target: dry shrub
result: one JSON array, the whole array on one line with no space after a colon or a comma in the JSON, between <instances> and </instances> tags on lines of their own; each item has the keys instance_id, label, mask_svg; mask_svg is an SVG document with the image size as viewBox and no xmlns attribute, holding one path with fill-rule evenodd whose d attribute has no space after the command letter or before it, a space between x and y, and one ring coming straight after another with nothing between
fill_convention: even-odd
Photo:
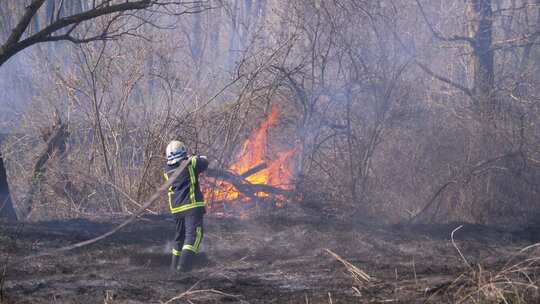
<instances>
[{"instance_id":1,"label":"dry shrub","mask_svg":"<svg viewBox=\"0 0 540 304\"><path fill-rule=\"evenodd\" d=\"M437 302L433 298L438 295L451 299L455 303L504 303L508 304L513 303L531 303L535 300L538 300L539 293L538 292L540 281L538 277L539 266L538 265L539 258L529 258L514 264L497 267L492 267L495 269L485 269L479 264L471 267L461 274L452 282L443 288L436 291L430 297L430 302Z\"/></svg>"},{"instance_id":2,"label":"dry shrub","mask_svg":"<svg viewBox=\"0 0 540 304\"><path fill-rule=\"evenodd\" d=\"M466 270L462 273L454 280L437 289L430 297L430 299L439 294L450 299L455 303L480 303L484 304L491 303L503 303L507 304L524 303L531 303L539 300L540 277L538 277L540 269L540 258L537 251L531 250L537 248L538 244L532 245L522 249L512 257L504 264L491 266L491 270L486 268L479 263L471 266L454 241L453 234L462 227L460 226L453 231L451 236L452 243L466 266Z\"/></svg>"}]
</instances>

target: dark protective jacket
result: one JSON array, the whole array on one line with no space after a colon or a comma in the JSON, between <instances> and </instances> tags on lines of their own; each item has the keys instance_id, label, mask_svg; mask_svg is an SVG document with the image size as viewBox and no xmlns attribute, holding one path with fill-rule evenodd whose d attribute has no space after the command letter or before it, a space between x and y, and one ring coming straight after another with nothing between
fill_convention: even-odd
<instances>
[{"instance_id":1,"label":"dark protective jacket","mask_svg":"<svg viewBox=\"0 0 540 304\"><path fill-rule=\"evenodd\" d=\"M192 156L187 160L183 160L176 164L172 165L166 165L164 176L166 180L173 175L174 171L185 161L189 161L189 163L184 170L176 179L168 189L168 201L170 210L173 215L179 213L196 208L204 208L205 204L203 195L200 189L199 182L199 174L206 170L208 166L208 160L202 156Z\"/></svg>"}]
</instances>

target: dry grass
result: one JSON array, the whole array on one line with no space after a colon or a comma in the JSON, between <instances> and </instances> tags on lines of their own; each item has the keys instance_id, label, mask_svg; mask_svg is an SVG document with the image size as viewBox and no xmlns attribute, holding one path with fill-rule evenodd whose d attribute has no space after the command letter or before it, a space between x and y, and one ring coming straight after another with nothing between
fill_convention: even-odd
<instances>
[{"instance_id":1,"label":"dry grass","mask_svg":"<svg viewBox=\"0 0 540 304\"><path fill-rule=\"evenodd\" d=\"M325 251L345 266L347 270L351 275L354 280L359 284L365 283L366 282L370 282L373 278L365 272L360 269L356 266L339 256L339 255L328 249L325 249Z\"/></svg>"},{"instance_id":2,"label":"dry grass","mask_svg":"<svg viewBox=\"0 0 540 304\"><path fill-rule=\"evenodd\" d=\"M537 252L531 251L540 246L536 244L525 248L510 256L505 263L495 264L486 267L479 263L470 263L463 252L459 248L453 236L461 227L457 227L451 234L451 241L464 265L464 270L454 277L436 283L428 277L418 277L414 270L414 280L396 278L394 290L390 298L382 302L397 302L413 298L417 299L425 298L423 303L490 304L501 304L536 303L540 297L540 257ZM372 287L384 288L392 285L389 280L381 281L376 279L329 249L324 249L327 253L344 265L354 282L356 286ZM359 287L352 287L358 296L362 296Z\"/></svg>"},{"instance_id":3,"label":"dry grass","mask_svg":"<svg viewBox=\"0 0 540 304\"><path fill-rule=\"evenodd\" d=\"M453 236L455 232L461 228L461 226L453 231L451 237L453 245L456 249L467 268L467 270L462 273L454 280L442 288L439 288L429 297L428 302L438 302L435 300L429 301L439 294L443 294L448 298L453 299L453 303L472 303L476 304L499 303L509 304L524 303L531 303L531 301L537 301L539 296L538 292L540 285L538 278L539 266L540 258L534 253L527 254L527 251L537 246L530 246L521 250L515 255L509 258L508 262L500 267L492 267L493 269L487 269L480 264L474 266L470 265L455 242Z\"/></svg>"},{"instance_id":4,"label":"dry grass","mask_svg":"<svg viewBox=\"0 0 540 304\"><path fill-rule=\"evenodd\" d=\"M202 300L207 299L205 300L213 299L217 300L225 298L233 298L239 301L241 301L240 297L236 295L229 294L218 290L213 289L209 289L195 290L190 289L190 290L184 292L164 302L160 302L163 304L168 304L175 303L179 301L185 301L189 303L193 300Z\"/></svg>"},{"instance_id":5,"label":"dry grass","mask_svg":"<svg viewBox=\"0 0 540 304\"><path fill-rule=\"evenodd\" d=\"M479 264L467 271L461 274L452 282L444 288L438 290L429 297L428 302L434 303L439 300L433 300L437 294L444 294L446 298L452 298L454 303L503 303L507 304L520 303L530 303L530 300L537 297L538 287L538 281L533 278L534 274L538 269L536 262L539 258L535 258L498 270L489 270L485 269Z\"/></svg>"}]
</instances>

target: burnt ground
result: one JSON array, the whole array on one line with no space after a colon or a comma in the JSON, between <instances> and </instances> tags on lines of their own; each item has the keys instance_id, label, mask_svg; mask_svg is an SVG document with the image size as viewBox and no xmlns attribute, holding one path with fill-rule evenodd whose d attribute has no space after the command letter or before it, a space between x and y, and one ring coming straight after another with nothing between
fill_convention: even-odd
<instances>
[{"instance_id":1,"label":"burnt ground","mask_svg":"<svg viewBox=\"0 0 540 304\"><path fill-rule=\"evenodd\" d=\"M164 303L176 296L181 299L169 303L440 303L456 303L459 299L447 291L459 276L469 271L450 241L450 233L458 224L447 225L385 226L350 220L296 216L286 210L249 220L217 217L210 215L205 218L204 258L200 259L198 269L187 275L174 275L167 272L170 256L167 242L173 235L174 223L171 217L154 216L141 219L109 238L95 244L59 255L33 259L7 268L1 288L1 303ZM18 224L0 223L0 261L4 266L7 256L12 260L23 256L89 239L113 228L120 220L102 222L79 219L73 220ZM472 267L495 272L521 257L514 256L518 250L537 241L535 231L508 231L482 226L466 225L454 235L457 244ZM326 252L326 247L373 277L369 282L354 279L343 264Z\"/></svg>"}]
</instances>

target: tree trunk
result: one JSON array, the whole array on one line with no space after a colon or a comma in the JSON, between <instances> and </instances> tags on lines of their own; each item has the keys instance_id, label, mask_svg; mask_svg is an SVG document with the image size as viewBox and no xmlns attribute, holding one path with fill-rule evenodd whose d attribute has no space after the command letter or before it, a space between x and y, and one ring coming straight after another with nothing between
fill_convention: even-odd
<instances>
[{"instance_id":1,"label":"tree trunk","mask_svg":"<svg viewBox=\"0 0 540 304\"><path fill-rule=\"evenodd\" d=\"M249 43L250 38L251 26L252 14L253 0L244 0L244 4L243 9L242 18L240 30L240 35L241 51L245 51Z\"/></svg>"},{"instance_id":2,"label":"tree trunk","mask_svg":"<svg viewBox=\"0 0 540 304\"><path fill-rule=\"evenodd\" d=\"M231 28L229 32L229 45L227 65L229 71L233 70L235 66L235 61L237 52L236 48L238 47L236 42L237 38L238 16L238 0L235 0L232 8L231 17Z\"/></svg>"},{"instance_id":3,"label":"tree trunk","mask_svg":"<svg viewBox=\"0 0 540 304\"><path fill-rule=\"evenodd\" d=\"M9 187L7 180L7 176L2 156L0 154L0 219L6 219L10 221L17 221L17 216L13 207L13 206L10 194Z\"/></svg>"},{"instance_id":4,"label":"tree trunk","mask_svg":"<svg viewBox=\"0 0 540 304\"><path fill-rule=\"evenodd\" d=\"M527 79L538 66L538 60L534 60L534 62L531 62L531 58L533 55L533 47L536 46L539 39L539 35L535 35L532 39L524 48L520 61L518 73L519 80L516 87L514 91L514 95L520 97L528 95L528 88ZM540 0L536 0L537 8L537 13L535 31L540 34ZM531 64L534 63L534 65Z\"/></svg>"},{"instance_id":5,"label":"tree trunk","mask_svg":"<svg viewBox=\"0 0 540 304\"><path fill-rule=\"evenodd\" d=\"M493 21L492 0L469 0L467 8L467 13L469 20L469 36L472 40L473 54L474 81L473 90L477 107L482 114L488 114L494 109L494 102L492 95L494 84L494 51L492 47Z\"/></svg>"},{"instance_id":6,"label":"tree trunk","mask_svg":"<svg viewBox=\"0 0 540 304\"><path fill-rule=\"evenodd\" d=\"M191 49L192 57L195 62L198 69L199 69L199 65L202 53L202 33L201 14L195 14L191 17L193 18L192 29ZM201 10L202 8L200 3L195 5L195 10Z\"/></svg>"},{"instance_id":7,"label":"tree trunk","mask_svg":"<svg viewBox=\"0 0 540 304\"><path fill-rule=\"evenodd\" d=\"M212 53L213 58L220 60L222 59L222 51L220 48L220 40L221 28L223 24L222 16L223 10L219 9L209 12L210 16L212 16L212 29L210 35L210 50Z\"/></svg>"}]
</instances>

